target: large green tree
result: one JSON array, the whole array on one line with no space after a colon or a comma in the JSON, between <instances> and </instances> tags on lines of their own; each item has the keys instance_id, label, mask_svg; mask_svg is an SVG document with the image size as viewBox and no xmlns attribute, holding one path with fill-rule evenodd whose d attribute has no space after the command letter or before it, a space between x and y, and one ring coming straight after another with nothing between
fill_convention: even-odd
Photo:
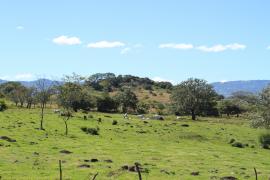
<instances>
[{"instance_id":1,"label":"large green tree","mask_svg":"<svg viewBox=\"0 0 270 180\"><path fill-rule=\"evenodd\" d=\"M196 115L202 115L206 113L216 105L217 94L214 90L212 86L208 84L205 80L199 79L195 79L191 78L185 81L184 81L178 85L173 89L171 97L172 105L174 112L180 114L188 114L192 116L192 120L196 120Z\"/></svg>"}]
</instances>

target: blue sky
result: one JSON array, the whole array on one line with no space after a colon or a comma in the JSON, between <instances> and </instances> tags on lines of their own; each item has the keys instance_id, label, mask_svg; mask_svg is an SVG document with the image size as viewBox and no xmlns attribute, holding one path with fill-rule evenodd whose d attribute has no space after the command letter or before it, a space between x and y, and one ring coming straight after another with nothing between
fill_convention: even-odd
<instances>
[{"instance_id":1,"label":"blue sky","mask_svg":"<svg viewBox=\"0 0 270 180\"><path fill-rule=\"evenodd\" d=\"M235 80L270 79L270 49L270 26L269 22L270 12L270 2L266 0L255 1L237 0L140 0L133 1L121 0L108 1L102 0L78 0L74 1L60 0L48 0L44 1L28 0L2 0L0 4L0 40L0 59L1 65L0 78L16 80L31 80L38 76L60 77L64 74L70 74L74 72L85 76L99 72L112 72L118 74L130 74L160 80L169 80L177 83L190 77L203 78L210 82Z\"/></svg>"}]
</instances>

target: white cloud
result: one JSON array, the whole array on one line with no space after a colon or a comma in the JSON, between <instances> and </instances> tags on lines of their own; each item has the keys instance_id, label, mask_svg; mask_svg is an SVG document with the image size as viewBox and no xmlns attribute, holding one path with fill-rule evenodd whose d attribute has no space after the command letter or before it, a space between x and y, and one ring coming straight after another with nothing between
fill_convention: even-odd
<instances>
[{"instance_id":1,"label":"white cloud","mask_svg":"<svg viewBox=\"0 0 270 180\"><path fill-rule=\"evenodd\" d=\"M221 80L220 83L224 83L228 82L228 80Z\"/></svg>"},{"instance_id":2,"label":"white cloud","mask_svg":"<svg viewBox=\"0 0 270 180\"><path fill-rule=\"evenodd\" d=\"M122 49L120 53L121 54L123 55L129 53L131 50L132 49L128 47L123 49Z\"/></svg>"},{"instance_id":3,"label":"white cloud","mask_svg":"<svg viewBox=\"0 0 270 180\"><path fill-rule=\"evenodd\" d=\"M20 73L22 74L17 74L13 76L7 76L9 75L4 76L1 76L0 79L4 80L13 81L28 81L33 80L35 79L35 75L34 75L30 73Z\"/></svg>"},{"instance_id":4,"label":"white cloud","mask_svg":"<svg viewBox=\"0 0 270 180\"><path fill-rule=\"evenodd\" d=\"M15 75L14 79L17 80L32 80L34 77L34 75L30 73L22 73L24 74L19 74Z\"/></svg>"},{"instance_id":5,"label":"white cloud","mask_svg":"<svg viewBox=\"0 0 270 180\"><path fill-rule=\"evenodd\" d=\"M112 48L123 47L126 45L122 42L118 41L111 41L113 42L105 41L100 41L98 42L90 43L86 46L89 48Z\"/></svg>"},{"instance_id":6,"label":"white cloud","mask_svg":"<svg viewBox=\"0 0 270 180\"><path fill-rule=\"evenodd\" d=\"M150 79L154 80L152 81L161 82L169 82L173 84L177 84L172 80L169 80L161 77L155 77Z\"/></svg>"},{"instance_id":7,"label":"white cloud","mask_svg":"<svg viewBox=\"0 0 270 180\"><path fill-rule=\"evenodd\" d=\"M204 52L220 52L228 50L244 50L246 47L246 45L236 43L232 44L224 45L220 44L209 47L207 46L200 46L196 47L196 49Z\"/></svg>"},{"instance_id":8,"label":"white cloud","mask_svg":"<svg viewBox=\"0 0 270 180\"><path fill-rule=\"evenodd\" d=\"M23 30L24 28L24 26L20 26L22 25L18 26L15 28L18 30Z\"/></svg>"},{"instance_id":9,"label":"white cloud","mask_svg":"<svg viewBox=\"0 0 270 180\"><path fill-rule=\"evenodd\" d=\"M77 45L82 43L80 39L77 37L76 37L61 36L54 38L53 41L55 44L62 45Z\"/></svg>"},{"instance_id":10,"label":"white cloud","mask_svg":"<svg viewBox=\"0 0 270 180\"><path fill-rule=\"evenodd\" d=\"M167 48L178 49L185 50L192 49L195 47L191 44L178 44L172 43L169 43L165 44L161 44L160 43L159 48Z\"/></svg>"}]
</instances>

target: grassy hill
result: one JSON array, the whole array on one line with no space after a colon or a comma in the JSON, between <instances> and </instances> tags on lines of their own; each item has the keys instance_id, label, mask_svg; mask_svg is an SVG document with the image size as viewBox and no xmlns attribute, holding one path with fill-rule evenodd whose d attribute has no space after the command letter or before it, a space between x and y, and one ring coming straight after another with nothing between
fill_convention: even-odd
<instances>
[{"instance_id":1,"label":"grassy hill","mask_svg":"<svg viewBox=\"0 0 270 180\"><path fill-rule=\"evenodd\" d=\"M125 119L119 114L106 114L93 112L88 120L83 120L83 114L77 113L69 122L69 136L64 136L64 124L62 119L50 109L46 111L45 122L46 131L39 130L39 111L35 109L28 110L12 108L4 112L0 112L0 121L1 125L0 136L7 136L17 142L8 142L5 138L0 140L0 151L1 155L0 166L0 176L4 179L58 179L58 161L62 159L63 175L64 179L90 179L98 172L97 179L111 179L128 180L138 179L136 172L125 170L123 166L132 166L138 161L143 169L143 179L153 180L160 179L218 179L225 176L232 176L242 179L254 179L253 167L257 168L260 179L268 179L270 172L270 161L269 150L262 149L258 142L258 136L263 130L250 128L248 120L241 118L201 118L197 121L191 121L187 116L177 120L175 116L165 117L165 121L145 120L139 119L135 116L130 116L131 120ZM99 135L90 135L82 131L81 127L100 128ZM228 142L232 139L248 145L243 148L232 147ZM113 120L117 120L117 125L112 125ZM96 158L99 162L88 162ZM71 153L60 153L64 150ZM102 122L97 122L100 117Z\"/></svg>"}]
</instances>

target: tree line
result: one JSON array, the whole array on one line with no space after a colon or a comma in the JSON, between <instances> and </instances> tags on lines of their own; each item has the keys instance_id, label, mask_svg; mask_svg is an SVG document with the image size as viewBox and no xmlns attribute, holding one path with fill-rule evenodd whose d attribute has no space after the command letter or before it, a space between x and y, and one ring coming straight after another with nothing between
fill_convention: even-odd
<instances>
[{"instance_id":1,"label":"tree line","mask_svg":"<svg viewBox=\"0 0 270 180\"><path fill-rule=\"evenodd\" d=\"M247 113L257 114L260 118L254 118L260 122L270 117L270 113L268 110L270 106L270 88L268 87L257 95L247 92L235 92L229 97L225 97L216 93L213 87L204 80L201 79L191 78L175 86L170 83L164 82L155 82L147 78L141 78L129 75L125 76L116 76L110 72L103 74L95 74L87 78L74 74L70 76L65 76L61 82L48 81L45 79L40 79L31 87L26 87L18 82L8 82L0 85L0 97L7 99L15 104L16 106L30 108L36 107L40 108L41 114L40 129L44 129L43 125L44 115L44 109L49 105L57 105L62 109L66 124L68 120L72 117L72 113L80 110L88 112L94 110L102 112L109 112L134 113L141 114L148 113L151 105L139 100L131 87L141 86L148 90L157 87L167 90L170 94L170 103L167 105L160 105L160 109L165 108L169 110L168 112L178 115L190 115L193 120L197 120L197 116L221 116L223 115L230 116L234 115L238 117L240 114ZM0 108L7 109L3 100L0 104ZM109 94L117 88L116 94ZM99 92L98 96L95 92ZM253 123L257 125L261 123Z\"/></svg>"}]
</instances>

